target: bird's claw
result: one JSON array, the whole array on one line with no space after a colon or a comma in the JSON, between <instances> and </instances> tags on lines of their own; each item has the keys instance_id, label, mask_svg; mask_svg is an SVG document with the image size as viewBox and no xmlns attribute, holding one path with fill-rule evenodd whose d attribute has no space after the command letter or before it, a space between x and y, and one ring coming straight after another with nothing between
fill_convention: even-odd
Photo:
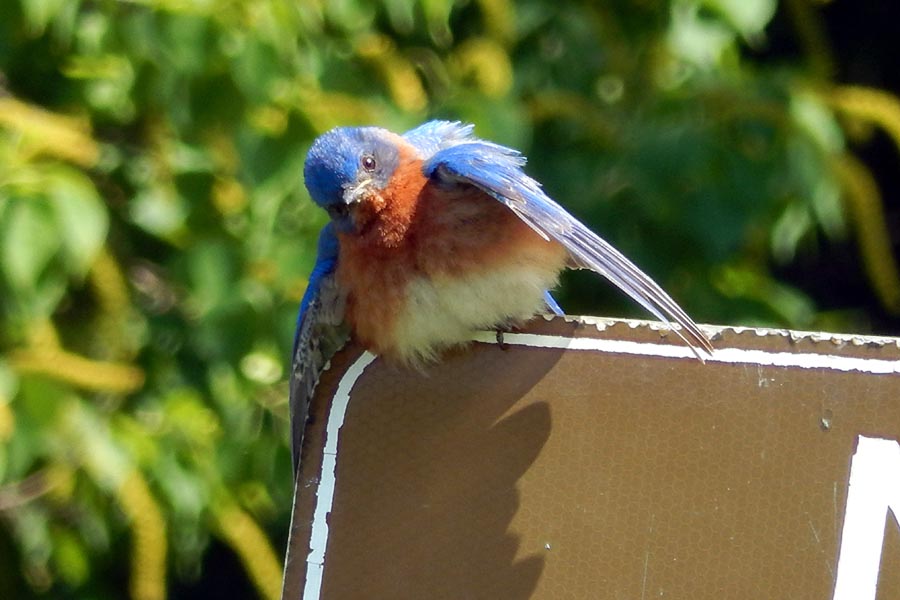
<instances>
[{"instance_id":1,"label":"bird's claw","mask_svg":"<svg viewBox=\"0 0 900 600\"><path fill-rule=\"evenodd\" d=\"M506 351L509 349L509 345L504 341L504 337L505 331L502 329L497 329L495 332L497 345L502 351Z\"/></svg>"}]
</instances>

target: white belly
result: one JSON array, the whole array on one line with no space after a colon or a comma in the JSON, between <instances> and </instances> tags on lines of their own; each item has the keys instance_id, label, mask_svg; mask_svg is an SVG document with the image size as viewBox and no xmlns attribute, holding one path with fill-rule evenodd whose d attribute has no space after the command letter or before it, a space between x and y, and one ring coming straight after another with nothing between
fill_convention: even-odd
<instances>
[{"instance_id":1,"label":"white belly","mask_svg":"<svg viewBox=\"0 0 900 600\"><path fill-rule=\"evenodd\" d=\"M405 307L398 313L394 334L395 349L402 360L414 363L435 358L436 354L444 348L469 341L475 332L523 322L545 309L543 293L557 284L557 268L549 269L534 265L514 265L457 278L415 279L408 284Z\"/></svg>"}]
</instances>

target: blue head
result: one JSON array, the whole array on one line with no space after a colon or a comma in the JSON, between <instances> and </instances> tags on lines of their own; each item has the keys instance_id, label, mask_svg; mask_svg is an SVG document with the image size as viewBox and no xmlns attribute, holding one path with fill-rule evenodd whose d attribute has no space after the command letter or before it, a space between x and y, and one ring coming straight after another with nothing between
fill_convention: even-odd
<instances>
[{"instance_id":1,"label":"blue head","mask_svg":"<svg viewBox=\"0 0 900 600\"><path fill-rule=\"evenodd\" d=\"M327 211L338 231L347 232L356 230L353 216L354 208L370 194L386 187L399 162L398 137L384 129L369 127L350 128L342 127L327 132L315 140L307 155L304 168L305 184L314 202Z\"/></svg>"}]
</instances>

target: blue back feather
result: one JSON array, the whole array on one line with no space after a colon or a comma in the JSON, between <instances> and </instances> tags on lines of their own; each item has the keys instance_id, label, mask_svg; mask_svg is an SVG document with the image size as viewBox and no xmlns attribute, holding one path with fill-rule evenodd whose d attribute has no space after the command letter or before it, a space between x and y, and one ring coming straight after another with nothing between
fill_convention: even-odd
<instances>
[{"instance_id":1,"label":"blue back feather","mask_svg":"<svg viewBox=\"0 0 900 600\"><path fill-rule=\"evenodd\" d=\"M440 150L459 143L473 140L473 125L447 121L433 120L404 133L402 137L417 150L419 155L424 159L429 158Z\"/></svg>"}]
</instances>

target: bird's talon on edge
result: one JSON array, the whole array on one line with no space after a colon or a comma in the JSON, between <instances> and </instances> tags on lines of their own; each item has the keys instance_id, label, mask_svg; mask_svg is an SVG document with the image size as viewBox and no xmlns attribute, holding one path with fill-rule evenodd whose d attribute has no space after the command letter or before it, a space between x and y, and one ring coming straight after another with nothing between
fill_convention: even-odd
<instances>
[{"instance_id":1,"label":"bird's talon on edge","mask_svg":"<svg viewBox=\"0 0 900 600\"><path fill-rule=\"evenodd\" d=\"M505 332L501 329L497 329L495 332L496 336L496 341L499 348L503 351L507 351L510 346L504 340L504 336Z\"/></svg>"}]
</instances>

